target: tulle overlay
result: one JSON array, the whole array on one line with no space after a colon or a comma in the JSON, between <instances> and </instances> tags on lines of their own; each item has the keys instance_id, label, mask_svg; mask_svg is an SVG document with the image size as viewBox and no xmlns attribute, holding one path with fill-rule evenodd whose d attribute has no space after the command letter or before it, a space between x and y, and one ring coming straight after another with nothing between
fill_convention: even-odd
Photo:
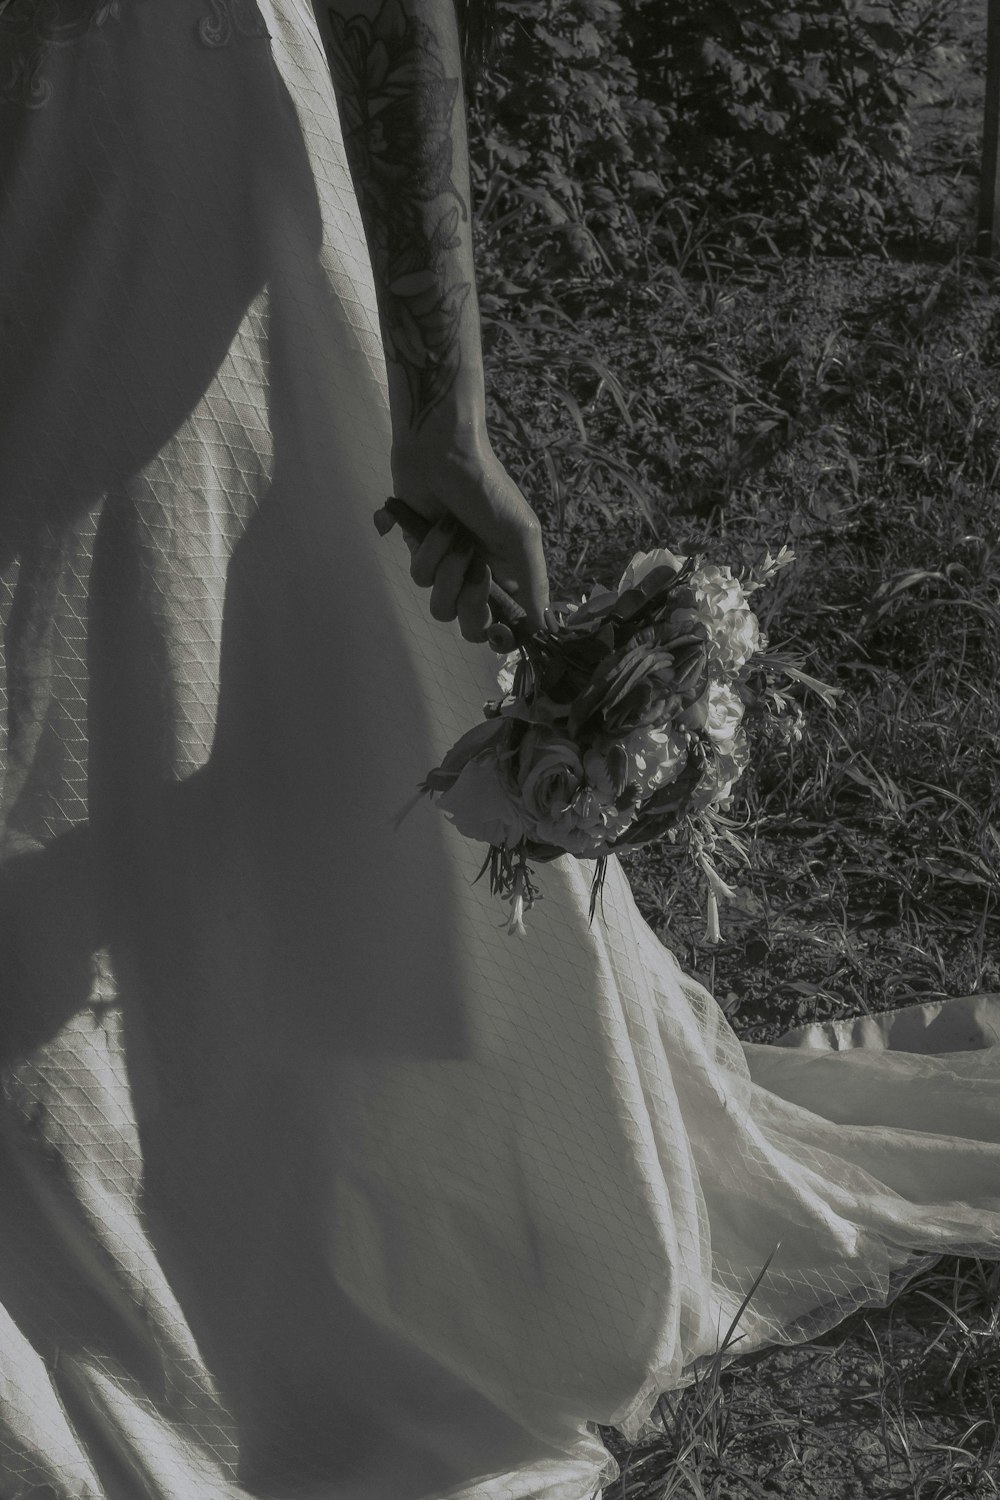
<instances>
[{"instance_id":1,"label":"tulle overlay","mask_svg":"<svg viewBox=\"0 0 1000 1500\"><path fill-rule=\"evenodd\" d=\"M812 1337L861 1304L883 1302L942 1252L1000 1254L1000 1017L989 1000L915 1009L855 1028L809 1028L777 1046L742 1045L709 995L688 978L640 917L618 861L608 866L603 914L587 925L591 866L566 859L547 865L527 937L513 941L479 871L483 855L425 801L395 831L392 819L494 693L495 658L431 618L397 533L380 540L371 515L389 492L387 402L373 288L325 58L308 3L121 0L44 54L45 103L12 95L0 107L0 313L9 341L0 382L0 558L7 697L0 895L0 1495L18 1497L46 1484L59 1500L294 1500L583 1500L616 1476L596 1424L638 1433L660 1391L691 1382L771 1252L771 1266L742 1320L736 1354ZM5 77L25 37L0 30Z\"/></svg>"}]
</instances>

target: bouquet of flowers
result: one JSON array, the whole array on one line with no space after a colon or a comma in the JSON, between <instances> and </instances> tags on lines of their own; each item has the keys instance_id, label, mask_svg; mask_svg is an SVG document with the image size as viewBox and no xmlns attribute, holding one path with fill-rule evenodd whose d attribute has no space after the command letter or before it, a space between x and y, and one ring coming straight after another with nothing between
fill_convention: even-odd
<instances>
[{"instance_id":1,"label":"bouquet of flowers","mask_svg":"<svg viewBox=\"0 0 1000 1500\"><path fill-rule=\"evenodd\" d=\"M735 895L715 868L719 851L747 859L734 825L725 816L736 783L748 764L747 712L765 717L787 738L801 738L801 711L780 691L786 680L800 681L830 699L835 691L804 672L796 658L770 652L748 598L795 559L785 546L737 578L729 568L659 548L633 557L614 590L595 587L589 598L549 609L546 631L528 633L519 607L496 585L490 599L497 621L489 640L504 658L497 674L502 696L484 705L484 719L459 739L398 818L397 825L422 795L431 795L463 835L487 843L492 893L510 902L509 934L525 934L524 915L540 896L527 861L548 862L568 853L596 863L589 913L592 922L609 855L661 839L694 865L707 887L707 939L719 939L718 899ZM419 535L428 522L392 498L376 521L382 531L386 514Z\"/></svg>"}]
</instances>

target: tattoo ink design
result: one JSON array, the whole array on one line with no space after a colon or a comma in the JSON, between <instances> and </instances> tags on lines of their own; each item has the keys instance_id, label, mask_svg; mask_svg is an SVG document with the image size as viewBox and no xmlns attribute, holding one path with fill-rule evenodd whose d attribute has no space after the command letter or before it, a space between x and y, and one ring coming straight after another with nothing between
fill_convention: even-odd
<instances>
[{"instance_id":1,"label":"tattoo ink design","mask_svg":"<svg viewBox=\"0 0 1000 1500\"><path fill-rule=\"evenodd\" d=\"M386 355L404 369L410 395L413 427L417 428L453 387L461 362L459 325L471 282L445 284L449 253L461 243L457 232L459 220L468 221L468 210L453 182L452 120L461 80L447 76L430 28L406 12L399 0L385 0L374 21L360 15L347 20L331 8L327 10L335 42L331 63L344 114L345 144L355 173L376 279L385 290L383 312L387 338Z\"/></svg>"}]
</instances>

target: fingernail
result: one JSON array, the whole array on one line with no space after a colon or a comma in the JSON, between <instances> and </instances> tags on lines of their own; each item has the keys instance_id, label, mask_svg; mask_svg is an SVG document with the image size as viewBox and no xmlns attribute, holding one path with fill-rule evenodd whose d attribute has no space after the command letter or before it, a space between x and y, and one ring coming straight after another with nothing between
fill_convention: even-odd
<instances>
[{"instance_id":1,"label":"fingernail","mask_svg":"<svg viewBox=\"0 0 1000 1500\"><path fill-rule=\"evenodd\" d=\"M513 634L508 626L502 622L495 622L487 632L487 641L495 652L503 654L513 649L516 643Z\"/></svg>"}]
</instances>

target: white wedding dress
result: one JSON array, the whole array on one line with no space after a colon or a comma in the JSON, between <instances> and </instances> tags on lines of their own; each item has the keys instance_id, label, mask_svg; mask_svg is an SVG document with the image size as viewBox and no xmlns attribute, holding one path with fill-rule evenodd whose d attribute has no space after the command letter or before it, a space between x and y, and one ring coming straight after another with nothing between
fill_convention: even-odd
<instances>
[{"instance_id":1,"label":"white wedding dress","mask_svg":"<svg viewBox=\"0 0 1000 1500\"><path fill-rule=\"evenodd\" d=\"M431 618L398 531L380 539L371 517L389 491L387 402L372 283L326 60L304 0L14 0L0 12L0 610L6 645L0 918L0 1496L87 1500L585 1500L616 1476L597 1424L637 1434L658 1393L692 1381L772 1251L734 1353L806 1339L893 1292L945 1251L1000 1255L1000 1021L989 1000L907 1010L859 1035L814 1028L775 1046L746 1045L640 918L619 863L609 862L602 914L587 922L591 867L568 858L538 869L543 896L520 940L478 873L485 851L462 838L426 798L395 831L393 818L495 690L496 657Z\"/></svg>"}]
</instances>

